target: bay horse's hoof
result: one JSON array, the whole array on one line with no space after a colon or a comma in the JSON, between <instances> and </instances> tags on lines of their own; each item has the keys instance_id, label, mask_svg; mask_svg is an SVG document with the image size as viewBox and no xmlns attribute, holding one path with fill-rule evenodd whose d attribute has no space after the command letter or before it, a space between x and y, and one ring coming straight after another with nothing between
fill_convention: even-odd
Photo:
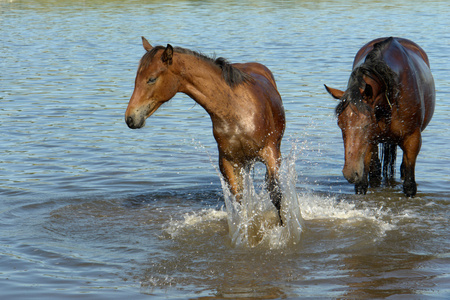
<instances>
[{"instance_id":1,"label":"bay horse's hoof","mask_svg":"<svg viewBox=\"0 0 450 300\"><path fill-rule=\"evenodd\" d=\"M380 187L381 185L382 180L381 176L379 177L371 177L369 180L370 186L373 187Z\"/></svg>"},{"instance_id":2,"label":"bay horse's hoof","mask_svg":"<svg viewBox=\"0 0 450 300\"><path fill-rule=\"evenodd\" d=\"M361 184L355 184L355 194L360 194L365 195L367 192L367 185Z\"/></svg>"},{"instance_id":3,"label":"bay horse's hoof","mask_svg":"<svg viewBox=\"0 0 450 300\"><path fill-rule=\"evenodd\" d=\"M416 182L412 181L411 182L407 182L405 181L403 185L403 190L404 194L408 197L413 197L416 195L417 191L417 186Z\"/></svg>"}]
</instances>

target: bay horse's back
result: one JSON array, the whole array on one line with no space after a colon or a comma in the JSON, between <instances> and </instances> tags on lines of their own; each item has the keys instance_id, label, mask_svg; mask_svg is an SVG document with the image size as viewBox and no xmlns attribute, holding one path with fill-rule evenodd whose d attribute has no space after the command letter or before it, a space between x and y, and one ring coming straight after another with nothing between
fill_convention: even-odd
<instances>
[{"instance_id":1,"label":"bay horse's back","mask_svg":"<svg viewBox=\"0 0 450 300\"><path fill-rule=\"evenodd\" d=\"M403 38L397 38L393 38L404 47L409 50L414 52L418 55L421 56L424 61L427 65L429 68L430 66L428 58L428 57L424 50L418 45L414 42L410 40ZM384 37L382 38L378 38L365 44L357 53L355 57L353 67L358 64L361 60L365 58L370 51L372 50L374 45L387 39L388 38Z\"/></svg>"},{"instance_id":2,"label":"bay horse's back","mask_svg":"<svg viewBox=\"0 0 450 300\"><path fill-rule=\"evenodd\" d=\"M421 132L425 129L433 116L435 104L435 87L433 77L431 73L429 60L425 51L413 41L403 38L379 38L372 41L363 46L356 54L353 64L353 69L362 64L370 51L372 51L375 45L381 42L387 42L388 44L383 52L383 59L388 66L399 76L399 89L406 89L400 92L404 101L415 101L415 105L419 108L419 112L421 120L420 125Z\"/></svg>"}]
</instances>

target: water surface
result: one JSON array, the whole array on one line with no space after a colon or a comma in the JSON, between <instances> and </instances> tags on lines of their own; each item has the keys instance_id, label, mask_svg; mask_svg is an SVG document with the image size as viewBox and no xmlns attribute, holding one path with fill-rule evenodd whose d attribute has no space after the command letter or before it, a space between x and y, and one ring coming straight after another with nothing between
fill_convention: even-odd
<instances>
[{"instance_id":1,"label":"water surface","mask_svg":"<svg viewBox=\"0 0 450 300\"><path fill-rule=\"evenodd\" d=\"M50 299L73 298L105 299L142 298L301 298L446 298L450 296L449 255L449 205L450 197L448 117L450 113L449 8L447 1L105 1L24 1L0 1L0 67L0 286L2 296L11 299L41 298ZM142 130L129 130L122 119L133 88L137 64L144 52L140 36L144 36L153 44L181 46L213 56L224 56L232 62L258 61L268 66L274 73L286 109L287 127L282 147L286 170L298 200L304 224L298 242L278 245L263 243L254 247L233 241L228 224L229 217L217 168L217 151L209 117L202 108L186 96L178 95L151 117ZM381 36L399 36L412 39L424 48L429 57L436 84L437 100L435 115L423 135L423 145L416 167L417 197L409 200L402 195L399 175L396 186L371 189L366 196L353 196L353 188L342 176L343 144L334 113L335 101L324 91L323 84L343 89L346 85L355 53L364 43ZM252 176L256 186L253 202L264 197L259 184L264 175L259 168Z\"/></svg>"}]
</instances>

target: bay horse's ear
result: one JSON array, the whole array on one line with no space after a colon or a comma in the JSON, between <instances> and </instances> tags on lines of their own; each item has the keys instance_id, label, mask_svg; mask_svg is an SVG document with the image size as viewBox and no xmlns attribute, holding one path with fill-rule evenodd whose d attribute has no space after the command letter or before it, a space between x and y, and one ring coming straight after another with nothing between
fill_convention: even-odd
<instances>
[{"instance_id":1,"label":"bay horse's ear","mask_svg":"<svg viewBox=\"0 0 450 300\"><path fill-rule=\"evenodd\" d=\"M153 49L153 48L149 42L148 42L146 38L142 36L142 40L143 46L146 51L149 51Z\"/></svg>"},{"instance_id":2,"label":"bay horse's ear","mask_svg":"<svg viewBox=\"0 0 450 300\"><path fill-rule=\"evenodd\" d=\"M173 47L169 44L167 44L167 46L163 53L161 57L162 60L165 64L170 65L172 64L173 52Z\"/></svg>"},{"instance_id":3,"label":"bay horse's ear","mask_svg":"<svg viewBox=\"0 0 450 300\"><path fill-rule=\"evenodd\" d=\"M366 84L364 88L363 96L364 96L369 99L371 99L373 96L373 89L371 85L370 84Z\"/></svg>"},{"instance_id":4,"label":"bay horse's ear","mask_svg":"<svg viewBox=\"0 0 450 300\"><path fill-rule=\"evenodd\" d=\"M324 86L327 91L333 98L337 99L341 99L344 93L345 92L337 89L331 88L325 85Z\"/></svg>"},{"instance_id":5,"label":"bay horse's ear","mask_svg":"<svg viewBox=\"0 0 450 300\"><path fill-rule=\"evenodd\" d=\"M364 82L365 80L366 85L364 89L364 95L368 98L377 97L380 92L382 88L382 87L379 81L377 81L373 78L369 76L364 75L363 78Z\"/></svg>"}]
</instances>

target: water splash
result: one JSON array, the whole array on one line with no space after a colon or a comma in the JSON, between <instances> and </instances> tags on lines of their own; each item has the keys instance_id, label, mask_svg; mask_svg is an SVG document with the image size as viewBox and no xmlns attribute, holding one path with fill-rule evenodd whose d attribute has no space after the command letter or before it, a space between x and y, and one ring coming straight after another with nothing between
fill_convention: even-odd
<instances>
[{"instance_id":1,"label":"water splash","mask_svg":"<svg viewBox=\"0 0 450 300\"><path fill-rule=\"evenodd\" d=\"M261 168L256 167L256 171L244 173L244 190L241 203L237 202L231 193L214 160L206 149L201 148L209 157L220 178L225 202L225 206L218 210L213 208L185 214L183 220L171 220L165 228L165 233L172 238L179 238L190 233L194 230L198 233L204 233L204 229L221 231L228 227L228 235L234 247L273 249L287 248L300 243L305 226L303 221L325 223L333 223L333 228L337 226L343 231L367 224L373 229L373 233L378 237L384 237L386 232L395 228L391 221L389 210L379 207L372 207L354 203L336 195L324 194L318 194L311 191L297 192L296 185L297 180L296 163L299 156L304 157L310 150L306 142L293 141L289 155L284 156L280 170L280 183L283 195L281 206L281 215L284 226L279 226L278 214L270 199L269 194L264 187L264 179L265 167Z\"/></svg>"},{"instance_id":2,"label":"water splash","mask_svg":"<svg viewBox=\"0 0 450 300\"><path fill-rule=\"evenodd\" d=\"M196 147L207 154L219 177L221 182L225 203L226 215L231 241L234 246L255 247L259 245L271 248L282 248L299 242L301 234L303 230L303 220L301 214L299 201L296 190L296 183L297 175L295 169L296 158L300 147L305 144L294 141L289 155L283 159L280 170L280 176L279 180L283 195L281 206L281 216L283 220L284 226L279 226L279 220L278 213L272 203L268 192L263 183L256 188L251 172L243 171L244 184L243 199L239 204L231 193L226 182L217 166L216 161L202 144L192 140Z\"/></svg>"},{"instance_id":3,"label":"water splash","mask_svg":"<svg viewBox=\"0 0 450 300\"><path fill-rule=\"evenodd\" d=\"M371 224L373 227L374 238L384 237L387 231L395 229L396 225L393 223L391 210L382 206L371 207L360 203L359 206L353 202L345 200L339 200L337 196L314 194L310 192L305 192L299 197L304 219L307 221L318 221L333 222L334 226L344 230L350 229L355 230L363 224Z\"/></svg>"},{"instance_id":4,"label":"water splash","mask_svg":"<svg viewBox=\"0 0 450 300\"><path fill-rule=\"evenodd\" d=\"M278 212L271 202L269 194L265 189L264 184L259 186L258 192L250 172L243 171L244 183L244 190L241 203L238 203L230 192L226 183L221 175L221 180L227 214L227 219L231 241L234 246L255 247L283 248L289 245L294 245L299 243L303 229L303 220L300 208L300 202L295 187L296 182L295 161L295 151L291 151L291 154L282 162L279 180L283 195L281 206L281 216L284 226L279 226L279 221Z\"/></svg>"},{"instance_id":5,"label":"water splash","mask_svg":"<svg viewBox=\"0 0 450 300\"><path fill-rule=\"evenodd\" d=\"M214 208L208 208L197 212L185 213L182 220L172 220L165 225L164 232L173 239L185 234L189 236L190 231L194 229L198 232L203 232L207 230L221 229L220 222L226 218L226 212L222 210L212 209Z\"/></svg>"}]
</instances>

